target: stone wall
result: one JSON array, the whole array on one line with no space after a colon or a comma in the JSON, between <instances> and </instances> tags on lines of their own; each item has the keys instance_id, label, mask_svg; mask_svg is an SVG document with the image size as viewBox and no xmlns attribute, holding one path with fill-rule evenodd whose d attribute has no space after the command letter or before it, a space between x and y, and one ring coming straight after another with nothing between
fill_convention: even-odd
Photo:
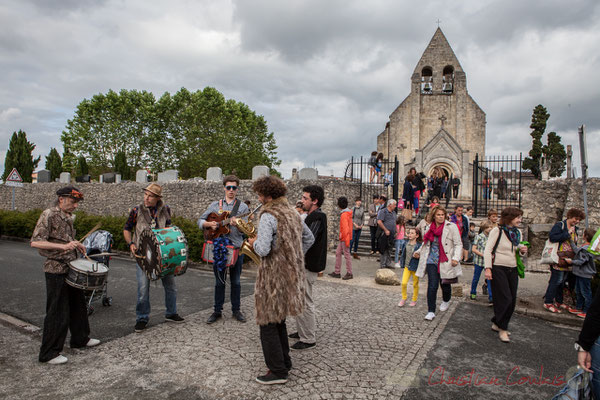
<instances>
[{"instance_id":1,"label":"stone wall","mask_svg":"<svg viewBox=\"0 0 600 400\"><path fill-rule=\"evenodd\" d=\"M132 182L116 184L90 183L79 183L75 185L84 193L85 199L80 205L79 209L89 214L98 215L127 216L132 207L141 203L143 199L142 191L146 184ZM164 201L172 208L172 214L194 220L198 219L212 201L219 199L224 195L222 182L190 181L163 182ZM288 199L293 204L301 198L303 186L317 183L324 187L326 196L322 209L328 216L328 238L332 245L337 240L339 229L339 210L336 204L338 196L346 196L352 205L352 200L359 195L359 185L333 178L324 178L314 182L304 180L286 181L288 188ZM15 210L24 211L36 208L44 209L50 206L56 199L56 190L65 185L58 183L43 183L31 184L25 183L22 188L15 188ZM258 205L257 195L251 190L252 180L243 180L240 184L238 198L251 201L252 209ZM12 202L12 188L0 184L0 209L10 210Z\"/></svg>"}]
</instances>

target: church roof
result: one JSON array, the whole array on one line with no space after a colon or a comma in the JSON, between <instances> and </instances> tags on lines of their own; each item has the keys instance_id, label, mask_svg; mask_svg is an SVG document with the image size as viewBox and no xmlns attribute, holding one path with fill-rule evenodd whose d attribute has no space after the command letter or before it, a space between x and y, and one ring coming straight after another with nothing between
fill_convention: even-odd
<instances>
[{"instance_id":1,"label":"church roof","mask_svg":"<svg viewBox=\"0 0 600 400\"><path fill-rule=\"evenodd\" d=\"M433 36L430 42L425 50L414 71L414 73L421 73L423 67L427 66L431 67L435 70L442 70L447 65L451 65L454 67L454 71L463 71L461 66L457 58L448 41L440 28L438 27Z\"/></svg>"}]
</instances>

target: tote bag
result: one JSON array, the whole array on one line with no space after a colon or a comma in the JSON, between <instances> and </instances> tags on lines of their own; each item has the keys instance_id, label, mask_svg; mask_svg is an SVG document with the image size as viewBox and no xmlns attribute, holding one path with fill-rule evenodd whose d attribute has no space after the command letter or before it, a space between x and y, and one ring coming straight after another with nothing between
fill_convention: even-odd
<instances>
[{"instance_id":1,"label":"tote bag","mask_svg":"<svg viewBox=\"0 0 600 400\"><path fill-rule=\"evenodd\" d=\"M546 240L544 248L541 255L540 264L559 264L559 258L558 253L559 243L553 243L549 241L551 240Z\"/></svg>"}]
</instances>

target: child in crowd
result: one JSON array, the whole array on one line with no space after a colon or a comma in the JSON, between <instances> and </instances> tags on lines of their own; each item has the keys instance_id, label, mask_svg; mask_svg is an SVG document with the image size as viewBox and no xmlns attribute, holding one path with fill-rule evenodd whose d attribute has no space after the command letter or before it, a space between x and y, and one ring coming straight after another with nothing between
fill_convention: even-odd
<instances>
[{"instance_id":1,"label":"child in crowd","mask_svg":"<svg viewBox=\"0 0 600 400\"><path fill-rule=\"evenodd\" d=\"M393 172L392 168L389 168L387 173L385 174L384 174L383 180L385 189L386 188L390 185L392 184L393 178Z\"/></svg>"},{"instance_id":2,"label":"child in crowd","mask_svg":"<svg viewBox=\"0 0 600 400\"><path fill-rule=\"evenodd\" d=\"M491 208L488 212L487 217L488 221L490 221L493 225L493 227L496 227L498 224L498 211L495 209ZM481 233L481 228L480 231Z\"/></svg>"},{"instance_id":3,"label":"child in crowd","mask_svg":"<svg viewBox=\"0 0 600 400\"><path fill-rule=\"evenodd\" d=\"M437 196L433 196L432 199L431 204L430 202L429 209L431 210L435 207L439 205L440 200Z\"/></svg>"},{"instance_id":4,"label":"child in crowd","mask_svg":"<svg viewBox=\"0 0 600 400\"><path fill-rule=\"evenodd\" d=\"M395 249L395 268L401 268L399 261L399 254L403 254L404 250L405 242L405 219L402 215L398 215L396 222L396 226Z\"/></svg>"},{"instance_id":5,"label":"child in crowd","mask_svg":"<svg viewBox=\"0 0 600 400\"><path fill-rule=\"evenodd\" d=\"M569 264L573 265L573 273L576 277L576 287L577 299L576 308L569 307L568 311L573 314L585 319L587 311L590 307L592 300L591 280L596 273L596 267L593 255L587 251L595 233L595 231L589 228L584 230L584 242L583 246L575 249L576 254L574 259L566 258L565 261Z\"/></svg>"},{"instance_id":6,"label":"child in crowd","mask_svg":"<svg viewBox=\"0 0 600 400\"><path fill-rule=\"evenodd\" d=\"M404 253L401 258L401 266L404 270L402 277L401 289L402 291L402 298L398 304L398 306L403 307L407 299L407 286L411 276L413 280L413 294L411 303L409 304L410 308L415 306L418 298L419 279L415 274L418 267L419 259L414 257L413 256L415 252L421 248L420 235L420 230L413 228L408 228L408 241L405 245Z\"/></svg>"},{"instance_id":7,"label":"child in crowd","mask_svg":"<svg viewBox=\"0 0 600 400\"><path fill-rule=\"evenodd\" d=\"M482 221L480 229L481 233L475 236L472 249L473 255L474 271L470 295L471 300L476 300L476 292L481 273L484 269L485 266L484 261L484 253L488 238L489 233L494 226L490 221ZM489 303L493 303L491 285L487 285L488 297Z\"/></svg>"},{"instance_id":8,"label":"child in crowd","mask_svg":"<svg viewBox=\"0 0 600 400\"><path fill-rule=\"evenodd\" d=\"M467 257L467 263L471 263L473 259L473 245L476 235L477 235L476 224L470 221L469 226L469 231L468 235L470 244Z\"/></svg>"}]
</instances>

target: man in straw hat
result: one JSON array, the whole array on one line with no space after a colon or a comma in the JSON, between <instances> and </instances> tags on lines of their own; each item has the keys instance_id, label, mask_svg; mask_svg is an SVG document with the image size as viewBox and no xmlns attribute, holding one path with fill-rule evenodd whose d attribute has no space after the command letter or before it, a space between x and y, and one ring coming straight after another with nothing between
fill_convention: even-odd
<instances>
[{"instance_id":1,"label":"man in straw hat","mask_svg":"<svg viewBox=\"0 0 600 400\"><path fill-rule=\"evenodd\" d=\"M42 341L38 361L50 364L62 364L68 362L67 358L61 355L68 329L71 333L70 348L81 348L97 346L101 341L89 337L90 330L84 291L66 284L65 279L69 270L69 262L77 259L77 250L85 255L86 249L75 237L72 212L78 207L79 201L83 200L83 193L73 186L67 186L60 189L56 193L58 197L54 207L47 209L40 215L31 239L31 247L37 248L41 256L46 257L44 265L47 299Z\"/></svg>"},{"instance_id":2,"label":"man in straw hat","mask_svg":"<svg viewBox=\"0 0 600 400\"><path fill-rule=\"evenodd\" d=\"M135 255L140 245L140 234L146 229L150 228L155 229L169 227L171 223L171 214L169 206L162 202L162 187L155 183L151 183L144 190L143 204L133 208L124 227L123 235L125 240L129 245L130 252ZM142 332L147 326L151 309L149 297L149 279L138 263L136 273L138 288L137 296L135 332ZM177 314L176 301L177 291L173 274L161 278L165 294L165 304L166 308L165 321L179 323L185 320Z\"/></svg>"}]
</instances>

